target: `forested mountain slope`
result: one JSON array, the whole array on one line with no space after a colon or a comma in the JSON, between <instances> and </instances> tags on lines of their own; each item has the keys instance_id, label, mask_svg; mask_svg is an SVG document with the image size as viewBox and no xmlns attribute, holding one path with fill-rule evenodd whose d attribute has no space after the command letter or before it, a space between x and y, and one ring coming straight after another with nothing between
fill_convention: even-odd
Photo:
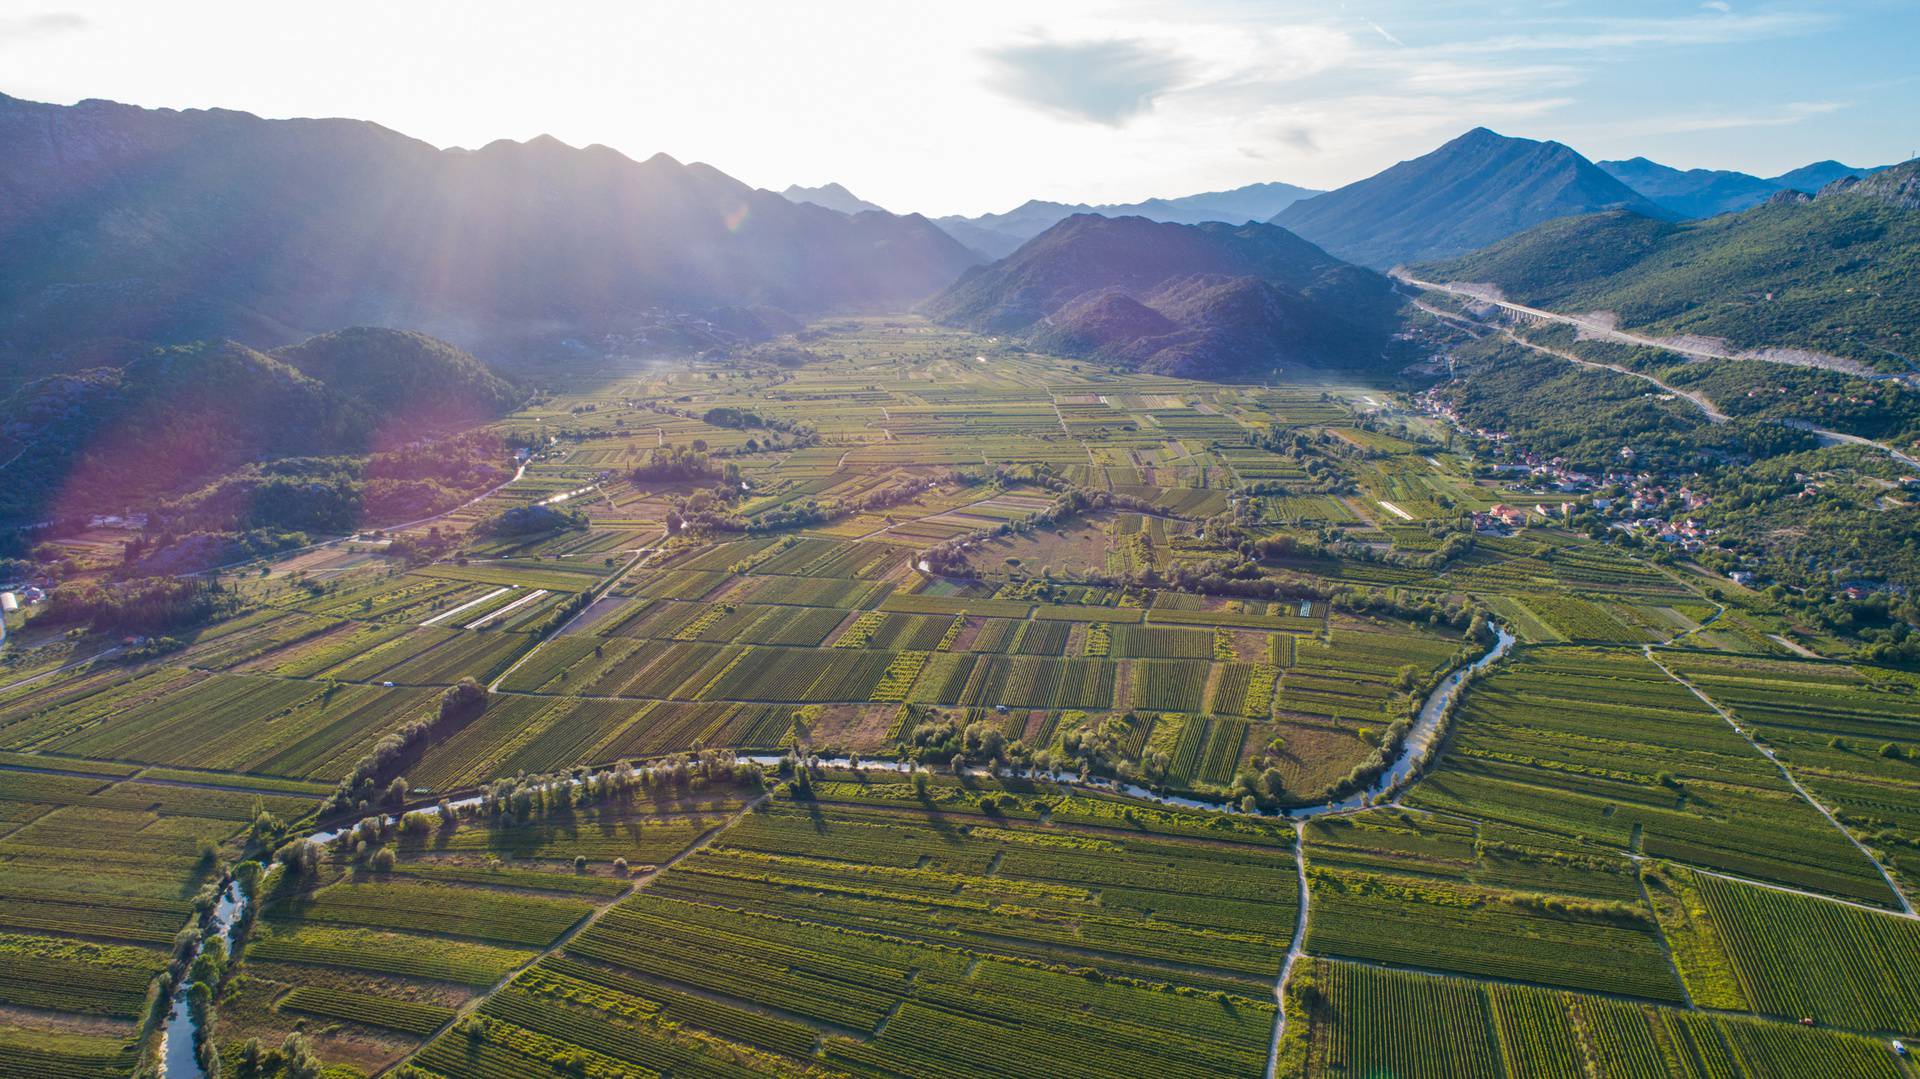
<instances>
[{"instance_id":1,"label":"forested mountain slope","mask_svg":"<svg viewBox=\"0 0 1920 1079\"><path fill-rule=\"evenodd\" d=\"M799 313L912 303L951 281L975 256L923 218L869 212L850 216L754 189L706 165L681 163L663 154L638 162L603 146L575 149L548 137L446 152L370 123L345 120L267 120L239 112L148 110L97 100L61 107L0 96L0 355L29 355L102 337L161 343L222 337L266 348L351 324L418 329L480 350L626 330L663 310L698 313L726 305L764 304Z\"/></svg>"},{"instance_id":2,"label":"forested mountain slope","mask_svg":"<svg viewBox=\"0 0 1920 1079\"><path fill-rule=\"evenodd\" d=\"M1566 311L1610 310L1628 327L1719 337L1740 348L1793 346L1846 356L1892 370L1906 370L1900 356L1913 356L1912 333L1920 324L1920 162L1908 162L1860 179L1839 180L1811 199L1786 192L1751 210L1691 223L1672 223L1621 211L1548 222L1471 255L1415 268L1425 280L1491 283L1516 301Z\"/></svg>"},{"instance_id":3,"label":"forested mountain slope","mask_svg":"<svg viewBox=\"0 0 1920 1079\"><path fill-rule=\"evenodd\" d=\"M227 340L153 349L121 367L103 367L31 381L5 401L0 443L10 482L0 489L0 526L20 525L64 514L115 512L184 490L241 467L293 457L354 456L396 448L498 416L518 402L520 394L477 359L446 343L408 332L362 328L331 333L269 355Z\"/></svg>"},{"instance_id":4,"label":"forested mountain slope","mask_svg":"<svg viewBox=\"0 0 1920 1079\"><path fill-rule=\"evenodd\" d=\"M1205 378L1238 377L1281 369L1331 371L1375 370L1383 366L1398 304L1383 276L1343 262L1283 229L1258 223L1181 225L1087 214L1069 218L999 262L970 272L926 305L928 313L942 322L986 332L1025 334L1041 347L1159 373Z\"/></svg>"}]
</instances>

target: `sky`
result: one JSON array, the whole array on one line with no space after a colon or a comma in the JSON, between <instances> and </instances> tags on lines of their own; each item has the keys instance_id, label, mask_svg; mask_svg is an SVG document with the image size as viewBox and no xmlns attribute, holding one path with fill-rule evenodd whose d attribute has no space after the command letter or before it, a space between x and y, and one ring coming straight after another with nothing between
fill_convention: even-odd
<instances>
[{"instance_id":1,"label":"sky","mask_svg":"<svg viewBox=\"0 0 1920 1079\"><path fill-rule=\"evenodd\" d=\"M639 159L663 151L771 189L836 181L893 211L972 214L1009 209L1030 198L1116 203L1279 180L1321 189L1339 186L1426 151L1471 127L1565 142L1595 160L1643 155L1677 167L1731 168L1769 176L1824 157L1870 166L1909 158L1920 145L1920 3L1913 0L1534 0L1191 0L1181 3L1073 0L749 0L553 0L540 4L431 0L0 0L0 93L59 104L100 97L149 107L238 109L269 117L339 116L370 120L442 147L551 135L576 146L604 143Z\"/></svg>"}]
</instances>

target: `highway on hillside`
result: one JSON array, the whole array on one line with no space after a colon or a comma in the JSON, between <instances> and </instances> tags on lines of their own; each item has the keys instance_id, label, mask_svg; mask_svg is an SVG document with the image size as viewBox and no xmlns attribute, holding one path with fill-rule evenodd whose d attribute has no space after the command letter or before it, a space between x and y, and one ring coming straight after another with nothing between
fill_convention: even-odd
<instances>
[{"instance_id":1,"label":"highway on hillside","mask_svg":"<svg viewBox=\"0 0 1920 1079\"><path fill-rule=\"evenodd\" d=\"M1617 330L1594 321L1496 299L1468 287L1430 283L1395 270L1390 276L1404 284L1463 297L1533 319L1568 324L1598 337L1708 359L1742 359L1726 352L1684 347ZM1668 393L1692 402L1714 423L1726 422L1730 418L1703 394L1674 387L1649 374L1579 356L1528 340L1504 327L1501 331L1517 344L1589 368L1602 369L1646 381ZM1859 436L1823 428L1804 420L1786 419L1780 423L1814 434L1824 445L1848 444L1879 450L1907 467L1920 471L1920 459L1886 444ZM1447 320L1459 317L1415 302L1423 310Z\"/></svg>"},{"instance_id":2,"label":"highway on hillside","mask_svg":"<svg viewBox=\"0 0 1920 1079\"><path fill-rule=\"evenodd\" d=\"M1625 331L1597 319L1565 314L1513 302L1492 294L1493 288L1453 283L1444 284L1419 280L1396 268L1388 273L1393 279L1423 289L1447 293L1499 308L1510 313L1538 320L1566 324L1594 337L1619 343L1658 349L1702 359L1751 360L1762 362L1784 362L1753 354L1752 350L1731 351L1688 342L1657 338ZM1865 369L1852 361L1830 357L1832 365L1811 363L1790 366L1811 366L1879 381L1893 376Z\"/></svg>"}]
</instances>

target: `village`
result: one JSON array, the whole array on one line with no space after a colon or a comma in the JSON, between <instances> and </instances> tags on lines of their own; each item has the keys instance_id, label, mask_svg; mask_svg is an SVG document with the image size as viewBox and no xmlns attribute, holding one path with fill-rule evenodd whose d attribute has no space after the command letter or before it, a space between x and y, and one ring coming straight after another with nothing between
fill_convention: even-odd
<instances>
[{"instance_id":1,"label":"village","mask_svg":"<svg viewBox=\"0 0 1920 1079\"><path fill-rule=\"evenodd\" d=\"M1476 467L1476 474L1500 480L1519 489L1567 495L1564 501L1534 503L1529 509L1500 502L1472 515L1475 531L1488 535L1508 535L1531 524L1567 521L1583 511L1592 511L1605 519L1605 526L1690 555L1708 549L1716 532L1693 515L1711 503L1711 498L1667 477L1623 467L1596 474L1570 467L1564 458L1539 454L1516 446L1509 433L1466 425L1452 406L1429 391L1414 396L1415 407L1424 414L1444 420L1458 430L1507 454L1510 460ZM1727 574L1735 583L1750 587L1759 582L1755 572L1738 568ZM1617 456L1628 467L1640 457L1631 445L1622 445Z\"/></svg>"}]
</instances>

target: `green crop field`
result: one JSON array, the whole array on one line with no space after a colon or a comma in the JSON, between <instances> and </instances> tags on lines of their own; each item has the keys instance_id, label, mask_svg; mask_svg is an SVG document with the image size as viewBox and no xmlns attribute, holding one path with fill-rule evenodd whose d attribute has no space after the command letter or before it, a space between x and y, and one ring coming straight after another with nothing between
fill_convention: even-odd
<instances>
[{"instance_id":1,"label":"green crop field","mask_svg":"<svg viewBox=\"0 0 1920 1079\"><path fill-rule=\"evenodd\" d=\"M1023 797L1017 789L946 802L933 816L908 783L840 782L817 785L814 801L777 798L604 916L485 1005L477 1031L448 1033L419 1054L422 1065L441 1072L508 1066L550 1039L573 1042L625 1066L712 1067L709 1058L758 1059L777 1071L813 1061L859 1075L984 1067L1057 1067L1088 1076L1147 1068L1183 1075L1259 1072L1274 1012L1262 997L1288 944L1296 908L1283 884L1294 869L1276 835L1223 836L1229 843L1039 826L1000 811L997 800ZM1087 815L1068 799L1059 818Z\"/></svg>"},{"instance_id":2,"label":"green crop field","mask_svg":"<svg viewBox=\"0 0 1920 1079\"><path fill-rule=\"evenodd\" d=\"M165 641L9 624L25 643L0 655L0 1076L125 1076L150 1071L168 991L181 979L201 983L224 1075L279 1076L273 1054L296 1032L334 1077L1108 1075L1358 1077L1913 1076L1888 1041L1920 1036L1920 926L1907 905L1920 878L1920 678L1838 647L1842 632L1787 600L1603 527L1530 512L1571 498L1387 391L1210 383L1118 371L900 317L821 321L791 367L720 357L558 371L542 396L493 427L529 453L522 479L425 527L291 550L221 573L213 614ZM246 881L249 909L223 962L178 963L225 880ZM561 493L546 530L502 529ZM1515 638L1457 691L1449 675L1488 655L1504 631ZM1473 519L1501 502L1527 512L1515 529ZM648 466L660 448L695 476Z\"/></svg>"},{"instance_id":3,"label":"green crop field","mask_svg":"<svg viewBox=\"0 0 1920 1079\"><path fill-rule=\"evenodd\" d=\"M1322 961L1315 963L1303 983L1302 1034L1297 1058L1312 1075L1389 1075L1413 1077L1534 1077L1712 1075L1815 1075L1863 1079L1896 1079L1906 1073L1884 1046L1859 1036L1746 1019L1633 1004L1617 1000Z\"/></svg>"}]
</instances>

